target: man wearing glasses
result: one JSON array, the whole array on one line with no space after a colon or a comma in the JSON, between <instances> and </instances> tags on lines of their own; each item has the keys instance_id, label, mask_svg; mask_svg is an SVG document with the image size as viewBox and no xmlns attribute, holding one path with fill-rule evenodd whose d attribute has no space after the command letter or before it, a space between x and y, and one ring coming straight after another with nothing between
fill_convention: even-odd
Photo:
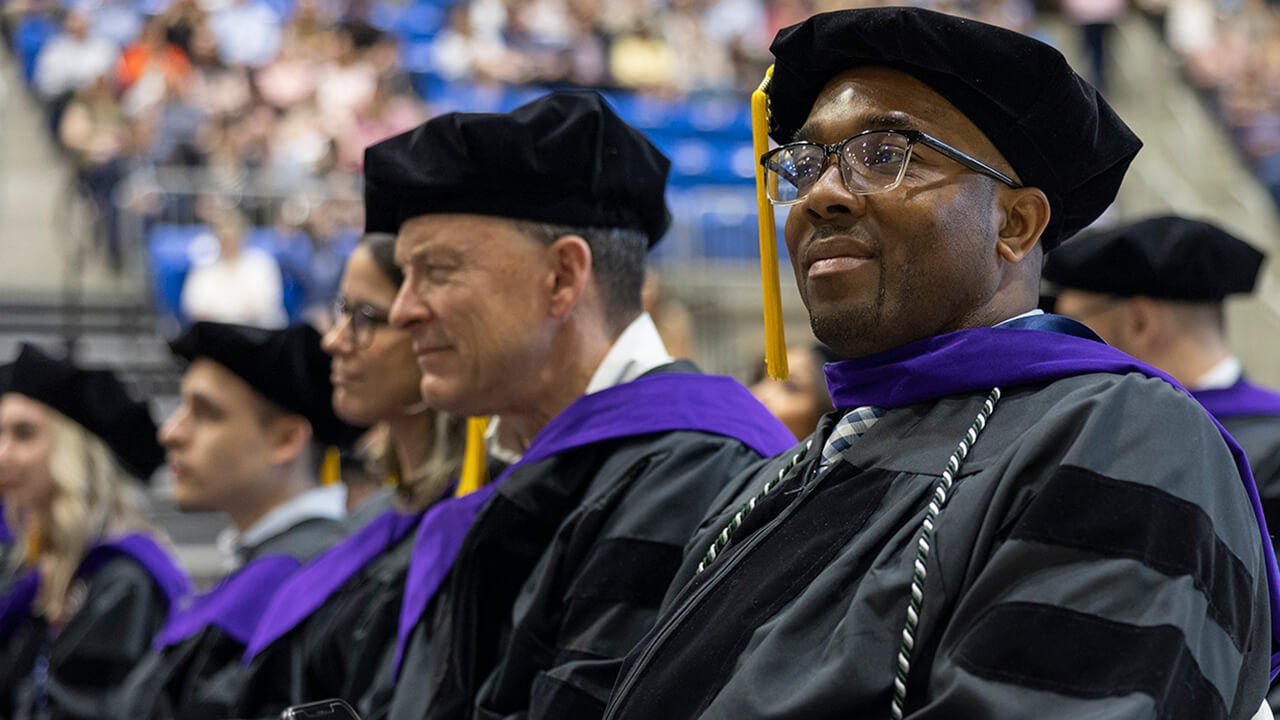
<instances>
[{"instance_id":1,"label":"man wearing glasses","mask_svg":"<svg viewBox=\"0 0 1280 720\"><path fill-rule=\"evenodd\" d=\"M605 716L611 720L874 718L1252 717L1262 704L1270 667L1269 573L1275 562L1255 520L1256 491L1238 449L1172 380L1109 347L1077 322L1035 311L1042 255L1095 219L1111 201L1140 142L1055 50L1012 31L919 9L879 8L822 14L779 32L769 96L776 149L762 157L770 199L789 208L785 239L816 336L846 359L826 366L834 407L807 443L765 464L735 497L724 496L695 537L655 627L628 657Z\"/></svg>"}]
</instances>

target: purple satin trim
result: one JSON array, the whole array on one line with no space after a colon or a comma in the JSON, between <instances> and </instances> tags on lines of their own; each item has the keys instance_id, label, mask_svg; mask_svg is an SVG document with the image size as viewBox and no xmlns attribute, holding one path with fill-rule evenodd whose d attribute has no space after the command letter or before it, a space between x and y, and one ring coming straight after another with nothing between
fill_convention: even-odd
<instances>
[{"instance_id":1,"label":"purple satin trim","mask_svg":"<svg viewBox=\"0 0 1280 720\"><path fill-rule=\"evenodd\" d=\"M4 504L0 502L0 544L11 544L14 542L15 538L5 519L4 508Z\"/></svg>"},{"instance_id":2,"label":"purple satin trim","mask_svg":"<svg viewBox=\"0 0 1280 720\"><path fill-rule=\"evenodd\" d=\"M418 523L424 513L403 514L395 510L388 510L355 533L327 550L289 577L273 595L245 650L243 661L246 665L259 653L290 632L312 614L354 575L405 537Z\"/></svg>"},{"instance_id":3,"label":"purple satin trim","mask_svg":"<svg viewBox=\"0 0 1280 720\"><path fill-rule=\"evenodd\" d=\"M414 543L414 551L410 561L397 629L397 641L393 663L392 680L396 678L409 636L454 562L473 520L507 474L503 473L498 480L464 496L445 499L430 508L419 523Z\"/></svg>"},{"instance_id":4,"label":"purple satin trim","mask_svg":"<svg viewBox=\"0 0 1280 720\"><path fill-rule=\"evenodd\" d=\"M1251 416L1280 415L1280 393L1254 385L1242 379L1230 387L1222 389L1212 389L1193 391L1192 395L1217 419Z\"/></svg>"},{"instance_id":5,"label":"purple satin trim","mask_svg":"<svg viewBox=\"0 0 1280 720\"><path fill-rule=\"evenodd\" d=\"M843 410L868 405L891 408L940 399L947 396L1044 383L1088 373L1139 374L1162 380L1190 395L1173 377L1101 342L1040 330L996 328L974 328L932 337L869 356L827 364L824 368L833 405ZM1273 681L1280 672L1280 573L1252 473L1241 447L1211 414L1233 457L1256 518L1266 563L1273 636L1271 674Z\"/></svg>"},{"instance_id":6,"label":"purple satin trim","mask_svg":"<svg viewBox=\"0 0 1280 720\"><path fill-rule=\"evenodd\" d=\"M39 577L36 570L29 568L19 572L6 589L6 593L0 597L0 642L6 641L15 629L31 618L33 605L39 586Z\"/></svg>"},{"instance_id":7,"label":"purple satin trim","mask_svg":"<svg viewBox=\"0 0 1280 720\"><path fill-rule=\"evenodd\" d=\"M574 449L605 441L656 433L682 431L704 432L736 439L764 457L780 453L795 445L794 436L737 381L729 377L688 373L655 373L578 398L547 424L535 437L519 462L508 467L494 482L467 496L447 500L430 509L420 525L409 570L398 629L392 677L397 675L408 638L453 563L472 520L499 484L516 469Z\"/></svg>"},{"instance_id":8,"label":"purple satin trim","mask_svg":"<svg viewBox=\"0 0 1280 720\"><path fill-rule=\"evenodd\" d=\"M210 626L217 627L238 643L243 644L249 641L276 587L300 566L300 562L291 556L280 554L261 557L251 561L221 581L208 592L195 597L187 607L174 614L153 641L152 649L161 650L194 636Z\"/></svg>"},{"instance_id":9,"label":"purple satin trim","mask_svg":"<svg viewBox=\"0 0 1280 720\"><path fill-rule=\"evenodd\" d=\"M76 576L87 578L116 556L125 555L136 561L148 571L165 597L171 613L179 607L182 600L193 592L193 585L187 573L177 564L176 560L149 535L141 533L131 533L96 545L90 548L77 570Z\"/></svg>"}]
</instances>

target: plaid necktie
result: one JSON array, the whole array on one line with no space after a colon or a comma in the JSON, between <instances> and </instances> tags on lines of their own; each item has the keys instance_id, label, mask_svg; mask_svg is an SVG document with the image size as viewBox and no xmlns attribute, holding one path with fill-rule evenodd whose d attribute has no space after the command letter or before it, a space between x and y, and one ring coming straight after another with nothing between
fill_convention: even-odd
<instances>
[{"instance_id":1,"label":"plaid necktie","mask_svg":"<svg viewBox=\"0 0 1280 720\"><path fill-rule=\"evenodd\" d=\"M882 408L871 406L862 406L849 411L836 424L822 449L820 468L824 470L843 454L853 443L855 439L871 428L886 411Z\"/></svg>"}]
</instances>

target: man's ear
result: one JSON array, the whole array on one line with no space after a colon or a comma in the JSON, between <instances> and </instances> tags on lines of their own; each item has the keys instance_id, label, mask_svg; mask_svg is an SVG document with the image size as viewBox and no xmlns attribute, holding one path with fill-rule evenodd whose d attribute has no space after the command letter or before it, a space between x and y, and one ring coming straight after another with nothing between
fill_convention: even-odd
<instances>
[{"instance_id":1,"label":"man's ear","mask_svg":"<svg viewBox=\"0 0 1280 720\"><path fill-rule=\"evenodd\" d=\"M309 421L300 415L284 414L271 420L266 428L269 441L270 462L274 465L284 465L293 461L307 451L312 438L312 429Z\"/></svg>"},{"instance_id":2,"label":"man's ear","mask_svg":"<svg viewBox=\"0 0 1280 720\"><path fill-rule=\"evenodd\" d=\"M1129 299L1125 309L1126 313L1125 327L1135 346L1143 349L1147 349L1164 340L1167 335L1169 324L1168 314L1165 306L1157 300L1144 296L1136 296Z\"/></svg>"},{"instance_id":3,"label":"man's ear","mask_svg":"<svg viewBox=\"0 0 1280 720\"><path fill-rule=\"evenodd\" d=\"M997 200L1002 206L1003 210L996 251L1008 263L1018 263L1028 256L1039 241L1050 219L1050 205L1044 193L1037 188L1002 188Z\"/></svg>"},{"instance_id":4,"label":"man's ear","mask_svg":"<svg viewBox=\"0 0 1280 720\"><path fill-rule=\"evenodd\" d=\"M546 248L551 258L552 269L549 306L552 317L565 317L587 290L592 276L592 257L590 248L585 239L577 235L563 235Z\"/></svg>"}]
</instances>

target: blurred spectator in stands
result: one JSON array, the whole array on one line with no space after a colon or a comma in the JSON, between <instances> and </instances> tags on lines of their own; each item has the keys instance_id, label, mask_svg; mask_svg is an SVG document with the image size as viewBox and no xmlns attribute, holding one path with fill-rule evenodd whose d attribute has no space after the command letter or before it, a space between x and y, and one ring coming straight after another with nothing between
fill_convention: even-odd
<instances>
[{"instance_id":1,"label":"blurred spectator in stands","mask_svg":"<svg viewBox=\"0 0 1280 720\"><path fill-rule=\"evenodd\" d=\"M532 2L515 5L509 13L507 26L504 35L504 41L511 57L510 61L512 74L508 81L517 84L539 84L562 83L568 76L568 57L567 52L570 42L571 31L564 3L536 0Z\"/></svg>"},{"instance_id":2,"label":"blurred spectator in stands","mask_svg":"<svg viewBox=\"0 0 1280 720\"><path fill-rule=\"evenodd\" d=\"M412 79L403 67L402 58L403 48L399 37L394 33L378 31L369 45L364 50L365 58L373 66L378 83L383 84L392 95L410 95L414 93Z\"/></svg>"},{"instance_id":3,"label":"blurred spectator in stands","mask_svg":"<svg viewBox=\"0 0 1280 720\"><path fill-rule=\"evenodd\" d=\"M346 127L354 116L356 108L369 102L375 92L377 81L377 71L356 45L356 28L349 25L342 25L330 37L330 59L318 72L315 96L316 104L324 128L333 133L338 128Z\"/></svg>"},{"instance_id":4,"label":"blurred spectator in stands","mask_svg":"<svg viewBox=\"0 0 1280 720\"><path fill-rule=\"evenodd\" d=\"M670 0L666 28L665 40L670 47L678 50L680 57L680 71L674 74L675 86L683 95L710 92L728 92L734 89L734 68L731 60L728 46L715 41L705 26L703 12L707 3L703 0Z\"/></svg>"},{"instance_id":5,"label":"blurred spectator in stands","mask_svg":"<svg viewBox=\"0 0 1280 720\"><path fill-rule=\"evenodd\" d=\"M71 153L78 179L91 201L99 222L94 223L98 245L106 250L111 266L118 271L124 265L115 191L126 171L133 148L132 130L115 96L112 83L106 75L101 75L85 87L75 93L67 104L60 118L58 136L63 146Z\"/></svg>"},{"instance_id":6,"label":"blurred spectator in stands","mask_svg":"<svg viewBox=\"0 0 1280 720\"><path fill-rule=\"evenodd\" d=\"M337 129L334 135L338 151L338 162L341 169L358 172L362 166L364 149L370 145L416 127L427 119L424 105L415 97L392 93L387 82L380 81L373 95L365 105L356 108L355 113L347 127Z\"/></svg>"},{"instance_id":7,"label":"blurred spectator in stands","mask_svg":"<svg viewBox=\"0 0 1280 720\"><path fill-rule=\"evenodd\" d=\"M91 17L90 30L91 35L104 38L111 42L118 48L123 48L133 43L139 36L144 24L143 16L134 0L101 0L87 4L85 8Z\"/></svg>"},{"instance_id":8,"label":"blurred spectator in stands","mask_svg":"<svg viewBox=\"0 0 1280 720\"><path fill-rule=\"evenodd\" d=\"M280 49L282 20L274 10L259 0L231 0L228 4L212 13L209 19L209 27L215 37L223 61L229 64L253 67L261 67L272 60Z\"/></svg>"},{"instance_id":9,"label":"blurred spectator in stands","mask_svg":"<svg viewBox=\"0 0 1280 720\"><path fill-rule=\"evenodd\" d=\"M269 167L277 181L283 188L302 188L307 180L320 175L333 164L334 141L327 130L325 122L313 102L305 101L293 106L284 112L277 123L270 142Z\"/></svg>"},{"instance_id":10,"label":"blurred spectator in stands","mask_svg":"<svg viewBox=\"0 0 1280 720\"><path fill-rule=\"evenodd\" d=\"M188 321L208 320L270 328L284 327L289 321L284 307L281 270L275 259L266 251L245 245L247 223L237 210L228 210L215 217L211 224L217 251L210 257L198 258L185 279L181 294L181 310Z\"/></svg>"},{"instance_id":11,"label":"blurred spectator in stands","mask_svg":"<svg viewBox=\"0 0 1280 720\"><path fill-rule=\"evenodd\" d=\"M148 108L140 108L136 121L140 139L143 143L143 156L146 161L156 166L175 166L196 167L204 164L204 156L197 144L206 119L206 112L192 99L192 79L188 77L165 79L165 92L157 104Z\"/></svg>"},{"instance_id":12,"label":"blurred spectator in stands","mask_svg":"<svg viewBox=\"0 0 1280 720\"><path fill-rule=\"evenodd\" d=\"M261 169L266 165L269 151L270 139L275 127L275 113L270 107L257 106L241 116L222 116L210 119L204 126L198 141L205 158L208 175L214 185L230 193L239 192L248 181L251 173Z\"/></svg>"},{"instance_id":13,"label":"blurred spectator in stands","mask_svg":"<svg viewBox=\"0 0 1280 720\"><path fill-rule=\"evenodd\" d=\"M610 52L610 71L619 87L631 90L669 96L675 94L677 75L683 67L674 50L664 39L658 26L661 21L659 17L644 16L638 18L623 33L616 37Z\"/></svg>"},{"instance_id":14,"label":"blurred spectator in stands","mask_svg":"<svg viewBox=\"0 0 1280 720\"><path fill-rule=\"evenodd\" d=\"M1097 89L1105 93L1107 89L1107 61L1108 37L1113 31L1116 23L1124 16L1127 6L1126 0L1061 0L1062 8L1067 19L1078 28L1089 70L1088 78Z\"/></svg>"},{"instance_id":15,"label":"blurred spectator in stands","mask_svg":"<svg viewBox=\"0 0 1280 720\"><path fill-rule=\"evenodd\" d=\"M182 49L167 40L165 20L158 15L147 20L138 39L123 50L116 69L116 82L122 90L132 90L137 83L145 81L151 85L151 93L156 96L163 93L163 79L185 78L191 71L191 64Z\"/></svg>"},{"instance_id":16,"label":"blurred spectator in stands","mask_svg":"<svg viewBox=\"0 0 1280 720\"><path fill-rule=\"evenodd\" d=\"M157 16L164 27L166 40L179 49L190 59L192 53L193 39L200 28L207 28L208 18L203 5L197 0L170 0L168 4Z\"/></svg>"},{"instance_id":17,"label":"blurred spectator in stands","mask_svg":"<svg viewBox=\"0 0 1280 720\"><path fill-rule=\"evenodd\" d=\"M1218 20L1213 0L1170 0L1165 17L1166 24L1165 33L1171 47L1183 57L1189 81L1201 88L1214 85L1215 49L1218 45Z\"/></svg>"},{"instance_id":18,"label":"blurred spectator in stands","mask_svg":"<svg viewBox=\"0 0 1280 720\"><path fill-rule=\"evenodd\" d=\"M313 208L308 218L307 229L312 241L312 249L305 286L302 315L318 326L323 326L323 319L329 310L330 300L338 293L339 285L346 260L360 240L360 232L350 218L346 216L343 201L327 200Z\"/></svg>"},{"instance_id":19,"label":"blurred spectator in stands","mask_svg":"<svg viewBox=\"0 0 1280 720\"><path fill-rule=\"evenodd\" d=\"M436 36L432 42L432 60L435 72L443 78L450 81L501 82L507 77L506 64L507 53L500 37L479 31L473 23L474 7L461 2L453 5L448 14L448 24Z\"/></svg>"},{"instance_id":20,"label":"blurred spectator in stands","mask_svg":"<svg viewBox=\"0 0 1280 720\"><path fill-rule=\"evenodd\" d=\"M336 16L318 0L296 0L293 10L282 31L282 48L285 43L292 42L299 46L303 54L319 53L327 42L327 38L331 33L336 21Z\"/></svg>"},{"instance_id":21,"label":"blurred spectator in stands","mask_svg":"<svg viewBox=\"0 0 1280 720\"><path fill-rule=\"evenodd\" d=\"M568 0L569 20L571 24L572 38L567 53L567 80L569 84L586 87L606 88L613 85L613 79L609 72L609 57L611 41L602 21L602 9L599 0Z\"/></svg>"},{"instance_id":22,"label":"blurred spectator in stands","mask_svg":"<svg viewBox=\"0 0 1280 720\"><path fill-rule=\"evenodd\" d=\"M765 34L771 38L775 36L779 30L801 22L814 14L817 9L813 0L764 0L766 23ZM827 8L831 10L850 7L851 3L845 2L839 2L836 6ZM852 3L852 5L878 5L883 3L875 2Z\"/></svg>"},{"instance_id":23,"label":"blurred spectator in stands","mask_svg":"<svg viewBox=\"0 0 1280 720\"><path fill-rule=\"evenodd\" d=\"M273 107L282 110L311 99L315 93L317 67L315 59L310 53L313 44L297 35L287 33L282 41L280 52L272 62L254 72L255 83L262 100Z\"/></svg>"},{"instance_id":24,"label":"blurred spectator in stands","mask_svg":"<svg viewBox=\"0 0 1280 720\"><path fill-rule=\"evenodd\" d=\"M47 41L36 56L34 76L34 85L39 97L48 104L51 129L57 130L61 113L72 94L87 86L99 77L113 71L120 49L110 41L89 33L89 17L79 9L66 13L62 26L62 32Z\"/></svg>"},{"instance_id":25,"label":"blurred spectator in stands","mask_svg":"<svg viewBox=\"0 0 1280 720\"><path fill-rule=\"evenodd\" d=\"M248 111L254 99L248 69L241 65L235 65L225 62L220 54L216 38L209 26L202 25L195 27L191 42L190 58L193 66L191 97L207 116L238 116Z\"/></svg>"},{"instance_id":26,"label":"blurred spectator in stands","mask_svg":"<svg viewBox=\"0 0 1280 720\"><path fill-rule=\"evenodd\" d=\"M728 53L733 67L736 89L740 92L749 92L757 86L769 62L768 45L771 38L765 34L766 18L763 3L758 0L720 0L709 3L705 9L704 27L712 42L722 45Z\"/></svg>"},{"instance_id":27,"label":"blurred spectator in stands","mask_svg":"<svg viewBox=\"0 0 1280 720\"><path fill-rule=\"evenodd\" d=\"M813 432L822 416L833 409L823 370L824 363L840 360L826 345L815 343L809 346L790 346L786 352L790 378L786 380L775 380L768 377L763 366L757 369L749 390L801 441Z\"/></svg>"}]
</instances>

